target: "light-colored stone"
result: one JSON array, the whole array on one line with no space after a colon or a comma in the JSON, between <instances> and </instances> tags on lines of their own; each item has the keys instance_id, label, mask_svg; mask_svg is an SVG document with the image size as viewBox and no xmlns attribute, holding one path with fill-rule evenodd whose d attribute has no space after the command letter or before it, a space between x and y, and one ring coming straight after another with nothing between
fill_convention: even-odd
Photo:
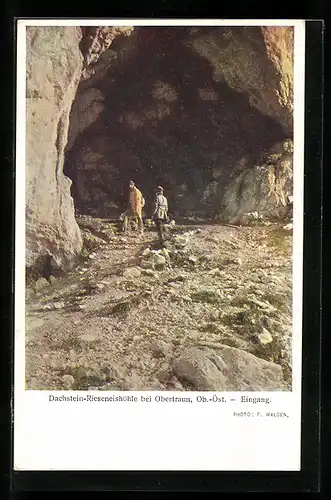
<instances>
[{"instance_id":1,"label":"light-colored stone","mask_svg":"<svg viewBox=\"0 0 331 500\"><path fill-rule=\"evenodd\" d=\"M49 285L48 281L44 278L40 278L36 281L35 286L36 291L39 291L46 287L48 285Z\"/></svg>"},{"instance_id":2,"label":"light-colored stone","mask_svg":"<svg viewBox=\"0 0 331 500\"><path fill-rule=\"evenodd\" d=\"M263 328L262 332L258 335L259 340L262 345L263 345L267 344L273 341L273 338L270 333L267 329Z\"/></svg>"},{"instance_id":3,"label":"light-colored stone","mask_svg":"<svg viewBox=\"0 0 331 500\"><path fill-rule=\"evenodd\" d=\"M62 378L64 384L66 388L72 388L75 383L75 380L73 376L69 374L64 374Z\"/></svg>"},{"instance_id":4,"label":"light-colored stone","mask_svg":"<svg viewBox=\"0 0 331 500\"><path fill-rule=\"evenodd\" d=\"M154 262L149 260L143 260L140 262L140 266L144 269L154 269Z\"/></svg>"},{"instance_id":5,"label":"light-colored stone","mask_svg":"<svg viewBox=\"0 0 331 500\"><path fill-rule=\"evenodd\" d=\"M146 257L150 255L151 251L149 247L147 247L142 253L143 256Z\"/></svg>"},{"instance_id":6,"label":"light-colored stone","mask_svg":"<svg viewBox=\"0 0 331 500\"><path fill-rule=\"evenodd\" d=\"M140 276L141 275L141 271L136 267L132 267L125 269L125 271L123 272L123 276L127 278L135 278Z\"/></svg>"},{"instance_id":7,"label":"light-colored stone","mask_svg":"<svg viewBox=\"0 0 331 500\"><path fill-rule=\"evenodd\" d=\"M238 265L241 266L242 264L242 260L239 258L235 258L233 262Z\"/></svg>"},{"instance_id":8,"label":"light-colored stone","mask_svg":"<svg viewBox=\"0 0 331 500\"><path fill-rule=\"evenodd\" d=\"M216 276L220 274L220 270L219 268L215 268L209 271L208 272L207 274L211 276Z\"/></svg>"},{"instance_id":9,"label":"light-colored stone","mask_svg":"<svg viewBox=\"0 0 331 500\"><path fill-rule=\"evenodd\" d=\"M157 270L162 269L166 266L166 260L164 256L160 254L155 254L153 258L154 265Z\"/></svg>"},{"instance_id":10,"label":"light-colored stone","mask_svg":"<svg viewBox=\"0 0 331 500\"><path fill-rule=\"evenodd\" d=\"M65 302L61 301L57 302L53 302L55 303L53 304L55 309L63 309L65 306Z\"/></svg>"},{"instance_id":11,"label":"light-colored stone","mask_svg":"<svg viewBox=\"0 0 331 500\"><path fill-rule=\"evenodd\" d=\"M293 228L293 223L290 223L286 224L284 227L283 225L283 229L290 230L294 229Z\"/></svg>"},{"instance_id":12,"label":"light-colored stone","mask_svg":"<svg viewBox=\"0 0 331 500\"><path fill-rule=\"evenodd\" d=\"M196 390L217 391L263 391L284 390L284 384L282 368L280 365L266 361L239 349L227 346L223 346L218 349L209 349L187 348L183 351L182 355L173 362L173 367L175 375L181 380L186 380L192 384Z\"/></svg>"},{"instance_id":13,"label":"light-colored stone","mask_svg":"<svg viewBox=\"0 0 331 500\"><path fill-rule=\"evenodd\" d=\"M172 346L166 342L161 340L159 340L151 343L151 352L152 350L154 356L157 357L164 357L170 355L172 352Z\"/></svg>"},{"instance_id":14,"label":"light-colored stone","mask_svg":"<svg viewBox=\"0 0 331 500\"><path fill-rule=\"evenodd\" d=\"M152 270L154 269L145 269L144 271L143 269L143 274L149 276L153 277L153 276L157 275L154 273L156 272Z\"/></svg>"},{"instance_id":15,"label":"light-colored stone","mask_svg":"<svg viewBox=\"0 0 331 500\"><path fill-rule=\"evenodd\" d=\"M97 342L101 339L95 335L91 334L84 334L86 335L81 335L79 338L80 342L85 344L89 344Z\"/></svg>"},{"instance_id":16,"label":"light-colored stone","mask_svg":"<svg viewBox=\"0 0 331 500\"><path fill-rule=\"evenodd\" d=\"M178 248L183 248L187 246L188 244L188 238L185 236L180 236L180 235L175 237L175 246Z\"/></svg>"}]
</instances>

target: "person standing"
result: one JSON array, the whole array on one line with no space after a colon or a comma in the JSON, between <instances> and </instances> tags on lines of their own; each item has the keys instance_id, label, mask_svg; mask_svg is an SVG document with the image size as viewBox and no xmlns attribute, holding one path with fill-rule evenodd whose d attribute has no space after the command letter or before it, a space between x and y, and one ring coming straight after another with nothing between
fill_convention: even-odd
<instances>
[{"instance_id":1,"label":"person standing","mask_svg":"<svg viewBox=\"0 0 331 500\"><path fill-rule=\"evenodd\" d=\"M129 217L133 217L137 220L139 233L141 234L143 233L143 229L142 212L145 202L144 198L140 190L138 189L133 181L130 181L129 186L129 200L128 207L124 214L123 227L124 233L128 228L128 223Z\"/></svg>"},{"instance_id":2,"label":"person standing","mask_svg":"<svg viewBox=\"0 0 331 500\"><path fill-rule=\"evenodd\" d=\"M164 241L164 230L163 225L168 219L168 202L166 197L164 196L162 187L158 185L156 192L156 196L154 204L154 210L152 218L155 222L159 239L161 245Z\"/></svg>"}]
</instances>

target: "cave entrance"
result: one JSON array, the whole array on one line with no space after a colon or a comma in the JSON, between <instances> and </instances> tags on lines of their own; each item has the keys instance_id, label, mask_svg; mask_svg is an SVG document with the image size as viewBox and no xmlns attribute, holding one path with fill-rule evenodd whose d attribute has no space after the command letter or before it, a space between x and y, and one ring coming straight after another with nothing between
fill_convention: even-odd
<instances>
[{"instance_id":1,"label":"cave entrance","mask_svg":"<svg viewBox=\"0 0 331 500\"><path fill-rule=\"evenodd\" d=\"M191 214L214 215L220 208L224 186L239 168L253 166L258 160L260 153L267 150L276 142L286 138L280 125L250 106L247 94L235 92L223 81L215 82L212 67L208 60L194 52L187 42L193 36L198 36L189 28L152 28L142 27L135 30L134 34L124 40L116 40L104 56L110 66L104 72L102 64L99 76L97 68L93 77L80 83L71 114L71 122L64 169L66 175L73 180L72 194L77 212L101 217L117 217L126 207L129 181L133 180L142 191L146 200L146 214L150 215L156 186L162 185L169 200L170 214L176 217ZM198 30L221 29L205 27Z\"/></svg>"}]
</instances>

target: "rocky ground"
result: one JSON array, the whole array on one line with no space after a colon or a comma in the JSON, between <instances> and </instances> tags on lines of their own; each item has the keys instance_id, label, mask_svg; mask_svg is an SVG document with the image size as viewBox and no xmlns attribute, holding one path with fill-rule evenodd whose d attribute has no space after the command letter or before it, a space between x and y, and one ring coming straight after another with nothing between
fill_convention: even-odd
<instances>
[{"instance_id":1,"label":"rocky ground","mask_svg":"<svg viewBox=\"0 0 331 500\"><path fill-rule=\"evenodd\" d=\"M206 221L186 221L168 228L166 248L158 249L156 233L152 227L140 236L133 230L124 236L111 221L80 216L78 222L84 234L85 248L81 263L65 276L48 276L28 285L26 291L26 388L44 390L212 390L291 390L292 254L292 233L290 225L255 220L246 226L215 225Z\"/></svg>"}]
</instances>

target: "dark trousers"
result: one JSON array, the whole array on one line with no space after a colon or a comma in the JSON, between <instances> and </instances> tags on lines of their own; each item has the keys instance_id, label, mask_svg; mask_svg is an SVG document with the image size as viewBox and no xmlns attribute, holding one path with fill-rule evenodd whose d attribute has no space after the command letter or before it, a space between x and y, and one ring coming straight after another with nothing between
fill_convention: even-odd
<instances>
[{"instance_id":1,"label":"dark trousers","mask_svg":"<svg viewBox=\"0 0 331 500\"><path fill-rule=\"evenodd\" d=\"M161 219L156 219L155 222L157 230L160 243L163 243L164 239L164 230L163 225L164 221Z\"/></svg>"}]
</instances>

